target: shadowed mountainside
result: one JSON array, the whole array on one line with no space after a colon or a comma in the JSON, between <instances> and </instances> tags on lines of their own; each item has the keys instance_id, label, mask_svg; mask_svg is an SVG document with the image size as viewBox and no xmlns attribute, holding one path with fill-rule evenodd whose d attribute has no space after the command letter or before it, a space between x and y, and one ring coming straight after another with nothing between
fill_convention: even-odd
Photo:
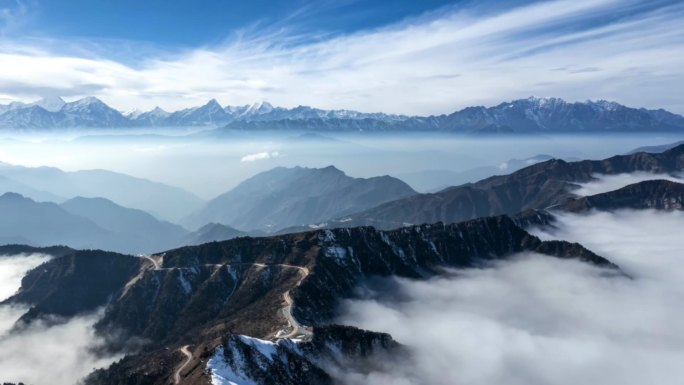
<instances>
[{"instance_id":1,"label":"shadowed mountainside","mask_svg":"<svg viewBox=\"0 0 684 385\"><path fill-rule=\"evenodd\" d=\"M385 202L413 195L415 191L405 183L395 178L387 176L368 178L353 178L332 166L320 169L296 167L292 168L279 167L259 174L243 182L232 190L208 202L206 206L183 221L188 228L196 228L215 221L244 231L255 230L270 232L288 226L306 224L363 210Z\"/></svg>"},{"instance_id":2,"label":"shadowed mountainside","mask_svg":"<svg viewBox=\"0 0 684 385\"><path fill-rule=\"evenodd\" d=\"M21 320L26 321L53 314L67 316L78 314L106 306L105 314L97 326L98 332L106 334L114 330L120 335L150 340L144 352L127 358L110 372L98 372L99 379L128 375L133 377L145 375L150 384L166 384L172 374L168 364L178 362L177 349L184 344L193 346L194 351L216 353L226 335L237 334L276 340L288 327L288 320L284 316L285 298L292 298L292 314L300 323L313 326L315 339L318 329L332 319L339 300L352 297L357 286L370 277L393 275L421 279L443 273L443 267L461 268L487 265L488 261L501 259L519 252L530 251L561 258L575 258L614 270L615 265L578 245L560 241L543 242L516 225L509 217L500 216L447 225L439 224L410 227L392 231L382 231L367 227L318 231L261 238L244 238L185 247L154 255L147 259L93 251L77 251L64 257L55 259L28 273L19 292L6 303L26 303L32 308ZM201 380L207 362L194 359L183 376ZM151 370L150 363L167 365Z\"/></svg>"},{"instance_id":3,"label":"shadowed mountainside","mask_svg":"<svg viewBox=\"0 0 684 385\"><path fill-rule=\"evenodd\" d=\"M478 182L449 188L434 194L421 194L383 204L377 207L352 215L327 222L330 227L340 227L368 225L384 229L390 229L412 224L442 222L451 223L485 216L507 214L511 215L530 209L541 209L561 203L567 199L575 196L572 191L578 187L577 183L585 183L594 180L596 174L614 174L629 173L638 171L656 173L675 173L684 170L684 145L680 145L662 153L656 154L644 153L616 156L602 160L588 160L571 162L555 159L533 165L507 175L491 177Z\"/></svg>"}]
</instances>

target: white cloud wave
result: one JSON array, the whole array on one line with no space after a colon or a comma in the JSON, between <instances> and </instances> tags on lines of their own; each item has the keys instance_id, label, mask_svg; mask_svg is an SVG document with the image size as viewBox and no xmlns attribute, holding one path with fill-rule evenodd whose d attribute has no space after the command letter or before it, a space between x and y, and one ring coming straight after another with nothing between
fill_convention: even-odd
<instances>
[{"instance_id":1,"label":"white cloud wave","mask_svg":"<svg viewBox=\"0 0 684 385\"><path fill-rule=\"evenodd\" d=\"M7 256L0 255L0 302L14 294L21 284L21 280L28 271L37 266L50 259L49 256L41 254L31 254L27 255Z\"/></svg>"},{"instance_id":2,"label":"white cloud wave","mask_svg":"<svg viewBox=\"0 0 684 385\"><path fill-rule=\"evenodd\" d=\"M628 185L650 180L664 179L680 183L684 183L684 181L681 177L667 174L657 174L645 172L637 172L633 173L630 173L611 175L598 174L593 176L597 179L587 183L580 184L581 188L571 191L575 194L582 196L594 195L619 189Z\"/></svg>"},{"instance_id":3,"label":"white cloud wave","mask_svg":"<svg viewBox=\"0 0 684 385\"><path fill-rule=\"evenodd\" d=\"M54 325L41 321L36 322L24 330L11 332L12 327L22 314L29 309L24 305L2 305L0 309L0 381L21 382L37 385L72 385L95 368L106 366L120 356L95 355L92 349L103 345L103 340L94 334L93 325L99 319L100 314L76 317L68 321ZM0 301L15 293L21 284L21 279L28 270L39 265L49 259L47 255L31 254L32 255L0 256Z\"/></svg>"},{"instance_id":4,"label":"white cloud wave","mask_svg":"<svg viewBox=\"0 0 684 385\"><path fill-rule=\"evenodd\" d=\"M96 368L106 367L121 356L99 356L93 353L93 349L102 346L104 341L94 334L93 327L100 315L75 317L68 322L51 326L39 322L22 331L0 336L0 381L21 382L37 385L73 385ZM17 311L0 308L0 317L7 317L13 315L18 315Z\"/></svg>"},{"instance_id":5,"label":"white cloud wave","mask_svg":"<svg viewBox=\"0 0 684 385\"><path fill-rule=\"evenodd\" d=\"M684 213L660 213L646 211L561 216L558 231L552 234L540 234L546 238L557 238L580 242L623 267L634 279L606 276L606 271L578 261L557 259L533 254L520 255L512 261L498 263L492 268L461 271L454 276L425 282L396 279L393 297L348 302L342 321L369 329L389 332L413 351L415 357L408 362L388 363L389 374L373 373L369 375L346 373L345 378L349 384L490 384L503 383L513 385L600 383L610 385L672 384L684 375L684 325L679 321L684 315L684 266L682 262L684 241L680 234L684 221Z\"/></svg>"}]
</instances>

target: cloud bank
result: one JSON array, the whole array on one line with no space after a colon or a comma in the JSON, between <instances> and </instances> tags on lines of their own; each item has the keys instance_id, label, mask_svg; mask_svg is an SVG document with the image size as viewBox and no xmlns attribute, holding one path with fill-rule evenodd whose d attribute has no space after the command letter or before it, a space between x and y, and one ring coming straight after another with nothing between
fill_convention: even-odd
<instances>
[{"instance_id":1,"label":"cloud bank","mask_svg":"<svg viewBox=\"0 0 684 385\"><path fill-rule=\"evenodd\" d=\"M282 106L312 105L323 108L341 108L409 114L438 114L474 104L491 104L510 99L531 96L558 96L573 100L604 98L635 106L662 107L683 113L684 105L673 90L684 87L684 30L680 28L684 15L684 4L679 2L632 0L557 0L546 2L518 3L482 2L475 5L444 8L378 29L364 30L345 35L302 34L288 26L270 29L239 31L220 44L175 52L152 51L131 65L124 49L101 49L104 43L47 39L6 39L0 46L0 100L21 99L28 100L44 94L72 97L93 94L121 109L162 107L176 109L218 98L224 104L244 104L265 99Z\"/></svg>"},{"instance_id":2,"label":"cloud bank","mask_svg":"<svg viewBox=\"0 0 684 385\"><path fill-rule=\"evenodd\" d=\"M52 323L38 322L21 331L11 331L12 326L27 309L23 306L6 306L0 306L0 381L21 382L34 385L73 385L95 368L106 366L120 357L116 356L99 356L93 353L93 349L103 344L102 340L94 335L92 327L99 318L99 314L74 318L66 322L54 325ZM34 254L36 255L0 256L0 299L4 299L14 293L19 288L21 279L27 271L48 259L46 255Z\"/></svg>"},{"instance_id":3,"label":"cloud bank","mask_svg":"<svg viewBox=\"0 0 684 385\"><path fill-rule=\"evenodd\" d=\"M7 299L14 294L21 284L21 280L28 271L36 267L50 259L50 256L42 254L31 254L29 255L5 256L0 255L0 301Z\"/></svg>"},{"instance_id":4,"label":"cloud bank","mask_svg":"<svg viewBox=\"0 0 684 385\"><path fill-rule=\"evenodd\" d=\"M684 183L684 179L680 177L666 174L658 174L643 172L637 172L633 173L629 173L613 175L593 175L597 180L579 185L582 187L572 192L581 196L588 196L607 192L622 188L628 185L650 180L664 179L680 183Z\"/></svg>"},{"instance_id":5,"label":"cloud bank","mask_svg":"<svg viewBox=\"0 0 684 385\"><path fill-rule=\"evenodd\" d=\"M520 255L510 261L497 263L491 268L459 271L452 277L435 279L427 282L396 280L384 283L395 287L392 298L380 297L347 303L341 321L368 329L388 332L414 352L414 361L389 364L389 374L374 373L370 375L348 374L345 379L348 384L491 384L502 383L515 385L600 383L605 384L671 384L684 375L684 325L679 321L684 315L684 267L682 263L684 240L680 235L684 220L684 213L646 212L594 213L587 216L561 216L558 232L540 234L546 238L558 238L578 241L622 266L634 279L613 276L606 271L577 261L556 259L533 254Z\"/></svg>"}]
</instances>

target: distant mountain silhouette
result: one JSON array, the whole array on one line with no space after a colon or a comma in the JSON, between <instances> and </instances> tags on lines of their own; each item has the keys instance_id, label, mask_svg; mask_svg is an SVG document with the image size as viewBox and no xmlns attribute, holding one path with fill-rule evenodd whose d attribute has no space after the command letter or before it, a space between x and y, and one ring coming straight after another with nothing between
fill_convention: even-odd
<instances>
[{"instance_id":1,"label":"distant mountain silhouette","mask_svg":"<svg viewBox=\"0 0 684 385\"><path fill-rule=\"evenodd\" d=\"M0 105L0 127L8 129L36 130L51 129L146 127L220 127L215 134L228 130L282 130L332 132L390 132L407 131L493 134L570 132L575 133L598 132L639 132L684 131L684 117L661 109L655 110L627 107L614 102L603 101L569 102L556 98L536 98L520 99L490 107L476 106L463 109L446 115L426 116L410 116L379 113L364 113L346 110L323 110L305 106L290 108L275 107L265 102L241 106L221 106L214 98L204 105L173 112L168 112L158 108L145 112L134 111L124 114L108 106L97 98L90 97L67 103L60 99L44 100L28 104L14 102L8 105Z\"/></svg>"},{"instance_id":2,"label":"distant mountain silhouette","mask_svg":"<svg viewBox=\"0 0 684 385\"><path fill-rule=\"evenodd\" d=\"M204 207L181 222L189 228L196 228L208 223L215 222L231 226L241 230L258 230L270 232L287 226L310 223L359 211L389 201L413 195L415 191L402 181L388 176L368 178L352 178L332 166L320 169L296 167L292 168L279 167L259 174L243 182L232 190L208 202Z\"/></svg>"},{"instance_id":3,"label":"distant mountain silhouette","mask_svg":"<svg viewBox=\"0 0 684 385\"><path fill-rule=\"evenodd\" d=\"M159 220L144 211L122 207L104 198L89 198L77 197L62 203L61 207L70 213L91 220L101 228L113 233L118 245L111 250L128 250L142 252L152 252L166 249L178 245L180 240L187 236L188 231L180 226L167 222Z\"/></svg>"},{"instance_id":4,"label":"distant mountain silhouette","mask_svg":"<svg viewBox=\"0 0 684 385\"><path fill-rule=\"evenodd\" d=\"M217 223L210 223L185 236L178 244L178 246L191 245L197 245L217 241L223 241L232 239L238 237L250 235L249 234L228 226Z\"/></svg>"},{"instance_id":5,"label":"distant mountain silhouette","mask_svg":"<svg viewBox=\"0 0 684 385\"><path fill-rule=\"evenodd\" d=\"M411 224L442 222L451 223L485 216L505 214L511 215L530 209L541 209L561 203L574 195L572 191L578 187L577 183L584 183L594 180L594 174L614 174L635 172L676 173L684 170L684 145L680 145L660 154L640 153L612 157L607 159L594 161L590 160L571 162L555 159L533 165L507 175L491 177L478 182L449 188L434 194L421 194L383 204L365 211L326 222L329 227L346 227L362 225L369 225L385 229L395 228Z\"/></svg>"},{"instance_id":6,"label":"distant mountain silhouette","mask_svg":"<svg viewBox=\"0 0 684 385\"><path fill-rule=\"evenodd\" d=\"M182 189L164 184L105 170L88 170L67 172L51 167L26 167L0 163L0 193L7 192L16 192L37 201L48 201L60 203L70 198L79 197L101 197L112 201L122 206L143 210L163 219L176 221L201 207L203 200L191 193Z\"/></svg>"},{"instance_id":7,"label":"distant mountain silhouette","mask_svg":"<svg viewBox=\"0 0 684 385\"><path fill-rule=\"evenodd\" d=\"M177 225L162 221L140 210L125 208L103 198L74 198L60 205L50 202L37 202L15 193L5 193L0 198L0 242L9 244L24 243L35 246L65 245L76 249L101 249L129 253L150 253L178 246L183 239L188 236L188 231Z\"/></svg>"}]
</instances>

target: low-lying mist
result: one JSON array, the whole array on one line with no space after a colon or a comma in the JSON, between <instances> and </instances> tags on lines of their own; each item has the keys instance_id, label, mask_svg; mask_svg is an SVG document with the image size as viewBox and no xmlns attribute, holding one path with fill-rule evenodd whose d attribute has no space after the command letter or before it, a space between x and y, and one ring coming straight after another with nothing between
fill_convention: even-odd
<instances>
[{"instance_id":1,"label":"low-lying mist","mask_svg":"<svg viewBox=\"0 0 684 385\"><path fill-rule=\"evenodd\" d=\"M394 287L392 297L382 297L372 294L365 300L347 301L340 322L372 330L388 332L413 352L412 361L386 363L388 371L368 375L346 374L344 379L347 384L510 384L514 385L555 384L672 384L684 376L684 324L680 321L684 315L684 238L680 235L684 224L684 213L634 212L626 211L615 213L592 213L588 215L561 215L555 232L537 232L541 237L577 241L619 265L631 278L575 260L562 260L535 254L523 254L483 269L472 269L454 272L453 276L424 281L394 279L383 283Z\"/></svg>"},{"instance_id":2,"label":"low-lying mist","mask_svg":"<svg viewBox=\"0 0 684 385\"><path fill-rule=\"evenodd\" d=\"M36 267L50 259L49 256L42 254L30 254L26 255L6 256L0 256L0 302L12 296L21 285L21 280L28 271Z\"/></svg>"},{"instance_id":3,"label":"low-lying mist","mask_svg":"<svg viewBox=\"0 0 684 385\"><path fill-rule=\"evenodd\" d=\"M624 187L628 185L650 180L660 179L683 183L684 181L680 175L658 174L643 172L635 172L633 173L628 173L612 175L595 175L596 180L582 184L580 188L572 192L578 195L585 196L599 194L615 190Z\"/></svg>"},{"instance_id":4,"label":"low-lying mist","mask_svg":"<svg viewBox=\"0 0 684 385\"><path fill-rule=\"evenodd\" d=\"M49 320L32 323L29 327L18 330L12 330L15 323L28 309L24 306L2 305L0 309L0 381L21 382L32 385L73 385L95 368L106 366L119 357L115 356L101 356L94 353L94 349L102 345L104 341L95 335L92 327L99 318L100 314L76 317L67 321ZM0 300L6 299L18 290L23 276L27 271L46 261L50 257L40 254L30 255L0 256Z\"/></svg>"},{"instance_id":5,"label":"low-lying mist","mask_svg":"<svg viewBox=\"0 0 684 385\"><path fill-rule=\"evenodd\" d=\"M25 330L4 335L0 339L0 381L22 382L37 385L73 385L96 368L107 366L119 357L106 356L102 357L94 353L94 349L103 344L102 340L95 336L92 327L100 315L91 316L74 318L65 323L53 325L39 322Z\"/></svg>"}]
</instances>

